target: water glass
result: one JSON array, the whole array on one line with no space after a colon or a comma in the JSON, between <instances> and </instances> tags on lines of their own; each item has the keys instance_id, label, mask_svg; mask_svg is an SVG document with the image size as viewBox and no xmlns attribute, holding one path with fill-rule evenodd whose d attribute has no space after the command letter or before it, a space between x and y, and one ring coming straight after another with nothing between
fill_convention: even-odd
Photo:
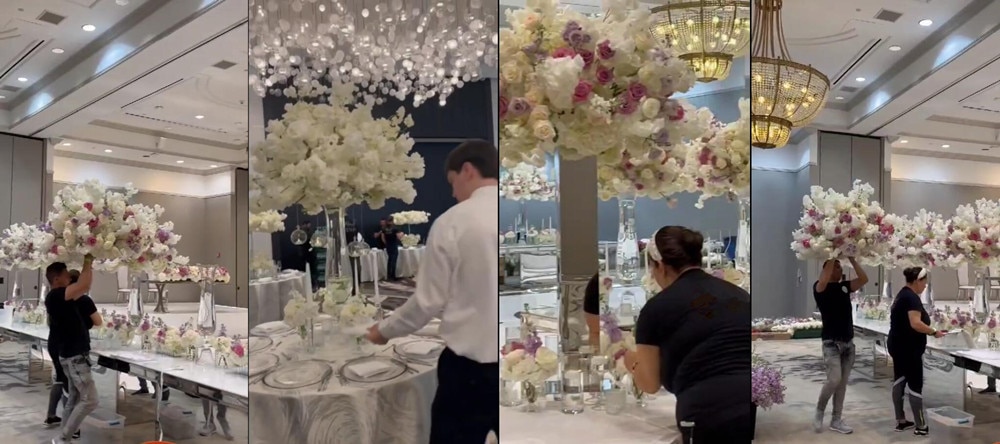
<instances>
[{"instance_id":1,"label":"water glass","mask_svg":"<svg viewBox=\"0 0 1000 444\"><path fill-rule=\"evenodd\" d=\"M624 410L626 402L626 393L624 389L618 387L614 387L605 392L604 397L604 404L606 413L610 415L618 415Z\"/></svg>"},{"instance_id":2,"label":"water glass","mask_svg":"<svg viewBox=\"0 0 1000 444\"><path fill-rule=\"evenodd\" d=\"M504 379L500 379L500 405L506 407L515 407L520 405L524 402L522 384L518 381L512 381Z\"/></svg>"},{"instance_id":3,"label":"water glass","mask_svg":"<svg viewBox=\"0 0 1000 444\"><path fill-rule=\"evenodd\" d=\"M563 375L562 394L562 412L568 414L578 414L584 412L584 372L580 370L566 370Z\"/></svg>"}]
</instances>

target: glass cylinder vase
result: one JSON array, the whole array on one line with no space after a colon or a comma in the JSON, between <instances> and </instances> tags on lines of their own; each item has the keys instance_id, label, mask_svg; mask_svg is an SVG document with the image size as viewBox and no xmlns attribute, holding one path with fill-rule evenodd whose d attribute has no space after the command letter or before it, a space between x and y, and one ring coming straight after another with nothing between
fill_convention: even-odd
<instances>
[{"instance_id":1,"label":"glass cylinder vase","mask_svg":"<svg viewBox=\"0 0 1000 444\"><path fill-rule=\"evenodd\" d=\"M501 378L500 383L500 405L506 407L515 407L520 405L524 402L522 394L523 395L522 385L520 381L513 381Z\"/></svg>"},{"instance_id":2,"label":"glass cylinder vase","mask_svg":"<svg viewBox=\"0 0 1000 444\"><path fill-rule=\"evenodd\" d=\"M324 213L326 221L327 232L326 255L326 261L324 269L324 279L323 286L328 287L336 283L346 282L349 283L349 277L345 277L344 268L344 263L346 256L346 228L343 208L324 207Z\"/></svg>"},{"instance_id":3,"label":"glass cylinder vase","mask_svg":"<svg viewBox=\"0 0 1000 444\"><path fill-rule=\"evenodd\" d=\"M302 341L302 346L306 353L314 353L316 349L315 338L315 322L313 319L309 319L306 325L299 328L299 334Z\"/></svg>"},{"instance_id":4,"label":"glass cylinder vase","mask_svg":"<svg viewBox=\"0 0 1000 444\"><path fill-rule=\"evenodd\" d=\"M751 210L749 198L739 198L739 225L735 255L736 268L749 272L750 268L751 232Z\"/></svg>"},{"instance_id":5,"label":"glass cylinder vase","mask_svg":"<svg viewBox=\"0 0 1000 444\"><path fill-rule=\"evenodd\" d=\"M197 327L203 335L209 335L214 334L217 326L216 307L213 292L213 287L214 275L207 280L200 282L201 292L197 322Z\"/></svg>"},{"instance_id":6,"label":"glass cylinder vase","mask_svg":"<svg viewBox=\"0 0 1000 444\"><path fill-rule=\"evenodd\" d=\"M7 300L7 304L11 306L17 308L22 298L21 278L21 274L20 270L13 270L13 280L10 294L8 296Z\"/></svg>"},{"instance_id":7,"label":"glass cylinder vase","mask_svg":"<svg viewBox=\"0 0 1000 444\"><path fill-rule=\"evenodd\" d=\"M134 273L131 280L132 282L131 288L129 288L128 298L127 302L128 306L127 311L130 316L134 318L141 319L145 316L144 307L141 297L140 290L142 282L138 273Z\"/></svg>"},{"instance_id":8,"label":"glass cylinder vase","mask_svg":"<svg viewBox=\"0 0 1000 444\"><path fill-rule=\"evenodd\" d=\"M624 410L626 402L626 391L622 388L616 385L604 393L604 405L606 413L610 415L618 415Z\"/></svg>"},{"instance_id":9,"label":"glass cylinder vase","mask_svg":"<svg viewBox=\"0 0 1000 444\"><path fill-rule=\"evenodd\" d=\"M619 226L616 255L616 274L623 284L630 285L635 283L640 276L638 239L636 233L635 198L631 196L621 196L619 200Z\"/></svg>"}]
</instances>

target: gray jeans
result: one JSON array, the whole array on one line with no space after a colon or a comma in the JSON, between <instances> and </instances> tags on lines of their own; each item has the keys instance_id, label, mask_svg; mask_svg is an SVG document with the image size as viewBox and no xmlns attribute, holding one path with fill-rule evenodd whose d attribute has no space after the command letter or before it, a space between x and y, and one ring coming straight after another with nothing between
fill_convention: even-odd
<instances>
[{"instance_id":1,"label":"gray jeans","mask_svg":"<svg viewBox=\"0 0 1000 444\"><path fill-rule=\"evenodd\" d=\"M97 408L99 403L96 385L92 376L89 357L84 354L68 358L60 358L60 362L69 382L69 395L64 405L62 436L65 440L69 440L72 434L79 430L84 419Z\"/></svg>"},{"instance_id":2,"label":"gray jeans","mask_svg":"<svg viewBox=\"0 0 1000 444\"><path fill-rule=\"evenodd\" d=\"M824 340L822 346L827 378L820 393L816 409L820 412L824 412L832 395L833 403L832 420L839 420L843 411L844 401L850 374L855 361L856 351L854 342L845 342Z\"/></svg>"}]
</instances>

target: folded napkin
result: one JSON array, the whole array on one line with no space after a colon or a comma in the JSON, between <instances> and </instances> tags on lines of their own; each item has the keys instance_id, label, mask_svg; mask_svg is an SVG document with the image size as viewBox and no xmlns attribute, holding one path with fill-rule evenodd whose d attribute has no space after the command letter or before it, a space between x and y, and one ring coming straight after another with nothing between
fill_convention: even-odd
<instances>
[{"instance_id":1,"label":"folded napkin","mask_svg":"<svg viewBox=\"0 0 1000 444\"><path fill-rule=\"evenodd\" d=\"M357 376L361 378L367 378L384 373L394 368L390 365L380 361L368 361L364 362L353 364L348 369Z\"/></svg>"},{"instance_id":2,"label":"folded napkin","mask_svg":"<svg viewBox=\"0 0 1000 444\"><path fill-rule=\"evenodd\" d=\"M263 323L258 325L251 330L252 334L260 336L267 336L288 331L292 329L288 325L281 321L274 321L272 322Z\"/></svg>"},{"instance_id":3,"label":"folded napkin","mask_svg":"<svg viewBox=\"0 0 1000 444\"><path fill-rule=\"evenodd\" d=\"M409 343L404 346L407 353L416 356L428 356L442 348L442 344L435 342L422 341L420 342L415 342Z\"/></svg>"}]
</instances>

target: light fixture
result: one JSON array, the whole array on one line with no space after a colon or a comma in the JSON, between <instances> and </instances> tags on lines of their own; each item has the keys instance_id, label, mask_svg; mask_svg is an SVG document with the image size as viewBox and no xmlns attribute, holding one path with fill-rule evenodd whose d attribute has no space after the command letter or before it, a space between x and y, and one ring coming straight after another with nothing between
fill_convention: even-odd
<instances>
[{"instance_id":1,"label":"light fixture","mask_svg":"<svg viewBox=\"0 0 1000 444\"><path fill-rule=\"evenodd\" d=\"M782 0L755 0L752 37L751 74L751 89L754 96L751 101L751 146L770 149L783 147L788 143L792 129L808 125L820 112L829 91L829 78L813 67L793 61L789 55L784 36L781 15Z\"/></svg>"},{"instance_id":2,"label":"light fixture","mask_svg":"<svg viewBox=\"0 0 1000 444\"><path fill-rule=\"evenodd\" d=\"M195 118L201 120L199 119L204 119L205 116L203 115L196 115Z\"/></svg>"},{"instance_id":3,"label":"light fixture","mask_svg":"<svg viewBox=\"0 0 1000 444\"><path fill-rule=\"evenodd\" d=\"M183 164L184 162L184 160L177 160L176 163L179 164Z\"/></svg>"},{"instance_id":4,"label":"light fixture","mask_svg":"<svg viewBox=\"0 0 1000 444\"><path fill-rule=\"evenodd\" d=\"M918 24L923 27L928 27L932 25L933 25L933 21L929 19L924 19L920 21L919 20Z\"/></svg>"},{"instance_id":5,"label":"light fixture","mask_svg":"<svg viewBox=\"0 0 1000 444\"><path fill-rule=\"evenodd\" d=\"M54 48L50 51L53 53L58 54L63 54L64 52L65 51L61 48Z\"/></svg>"},{"instance_id":6,"label":"light fixture","mask_svg":"<svg viewBox=\"0 0 1000 444\"><path fill-rule=\"evenodd\" d=\"M107 153L111 153L114 151L110 149L105 149L104 152Z\"/></svg>"},{"instance_id":7,"label":"light fixture","mask_svg":"<svg viewBox=\"0 0 1000 444\"><path fill-rule=\"evenodd\" d=\"M27 82L28 80L28 79L24 77L20 77L16 79L20 82Z\"/></svg>"},{"instance_id":8,"label":"light fixture","mask_svg":"<svg viewBox=\"0 0 1000 444\"><path fill-rule=\"evenodd\" d=\"M946 149L951 147L949 146L951 145L945 144L943 145L941 145L941 147Z\"/></svg>"},{"instance_id":9,"label":"light fixture","mask_svg":"<svg viewBox=\"0 0 1000 444\"><path fill-rule=\"evenodd\" d=\"M897 52L901 50L902 49L901 47L897 45L893 45L893 46L888 47L889 51Z\"/></svg>"},{"instance_id":10,"label":"light fixture","mask_svg":"<svg viewBox=\"0 0 1000 444\"><path fill-rule=\"evenodd\" d=\"M663 45L671 48L694 70L697 80L706 83L727 78L730 74L733 58L745 55L750 43L750 1L720 0L667 0L664 5L652 9L652 13L656 16L655 22L650 31Z\"/></svg>"},{"instance_id":11,"label":"light fixture","mask_svg":"<svg viewBox=\"0 0 1000 444\"><path fill-rule=\"evenodd\" d=\"M857 77L855 80L858 82L865 82L867 79L864 77Z\"/></svg>"},{"instance_id":12,"label":"light fixture","mask_svg":"<svg viewBox=\"0 0 1000 444\"><path fill-rule=\"evenodd\" d=\"M96 30L96 26L90 24L86 24L82 26L82 30L86 32L92 32Z\"/></svg>"},{"instance_id":13,"label":"light fixture","mask_svg":"<svg viewBox=\"0 0 1000 444\"><path fill-rule=\"evenodd\" d=\"M127 6L130 2L130 0L116 0L116 4L120 6Z\"/></svg>"},{"instance_id":14,"label":"light fixture","mask_svg":"<svg viewBox=\"0 0 1000 444\"><path fill-rule=\"evenodd\" d=\"M66 142L61 145L65 146L71 146L72 144L68 142Z\"/></svg>"},{"instance_id":15,"label":"light fixture","mask_svg":"<svg viewBox=\"0 0 1000 444\"><path fill-rule=\"evenodd\" d=\"M908 142L908 140L904 139L899 141L900 144L907 144Z\"/></svg>"},{"instance_id":16,"label":"light fixture","mask_svg":"<svg viewBox=\"0 0 1000 444\"><path fill-rule=\"evenodd\" d=\"M842 96L838 96L834 98L837 100L844 100L844 97Z\"/></svg>"},{"instance_id":17,"label":"light fixture","mask_svg":"<svg viewBox=\"0 0 1000 444\"><path fill-rule=\"evenodd\" d=\"M218 165L210 165L210 168L218 168Z\"/></svg>"},{"instance_id":18,"label":"light fixture","mask_svg":"<svg viewBox=\"0 0 1000 444\"><path fill-rule=\"evenodd\" d=\"M0 99L6 99L6 96L2 95L0 95Z\"/></svg>"}]
</instances>

